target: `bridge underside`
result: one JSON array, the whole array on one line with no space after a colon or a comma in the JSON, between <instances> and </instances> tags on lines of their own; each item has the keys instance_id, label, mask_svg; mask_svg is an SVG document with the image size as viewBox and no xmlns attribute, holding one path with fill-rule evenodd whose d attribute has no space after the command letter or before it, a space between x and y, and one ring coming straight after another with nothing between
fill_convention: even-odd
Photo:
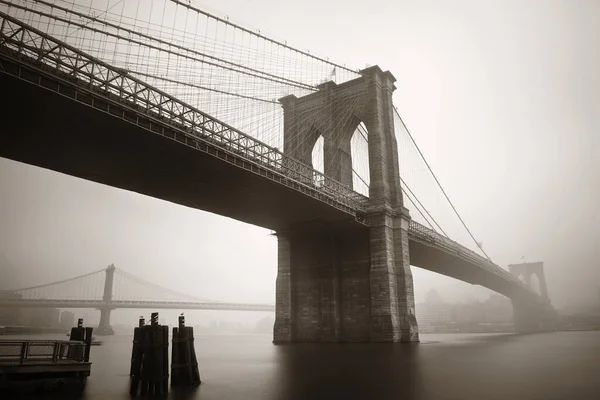
<instances>
[{"instance_id":1,"label":"bridge underside","mask_svg":"<svg viewBox=\"0 0 600 400\"><path fill-rule=\"evenodd\" d=\"M411 261L411 265L473 284L480 285L511 298L518 297L520 294L519 289L502 277L493 274L478 266L466 261L457 255L449 252L443 251L435 247L412 239L409 243Z\"/></svg>"},{"instance_id":2,"label":"bridge underside","mask_svg":"<svg viewBox=\"0 0 600 400\"><path fill-rule=\"evenodd\" d=\"M338 230L325 228L297 230L286 232L278 232L278 273L276 289L276 318L274 330L274 342L417 342L418 336L412 292L412 277L408 268L404 270L402 260L391 265L389 270L377 265L381 261L386 264L391 257L385 248L377 251L378 245L387 238L378 237L377 228L368 228L357 226L353 229ZM406 234L397 230L398 235Z\"/></svg>"},{"instance_id":3,"label":"bridge underside","mask_svg":"<svg viewBox=\"0 0 600 400\"><path fill-rule=\"evenodd\" d=\"M279 230L305 223L356 224L352 215L276 182L220 159L144 129L113 116L19 79L0 73L0 85L4 94L9 93L0 109L1 128L0 133L0 156L17 161L49 169L70 175L233 218L240 221L275 230Z\"/></svg>"},{"instance_id":4,"label":"bridge underside","mask_svg":"<svg viewBox=\"0 0 600 400\"><path fill-rule=\"evenodd\" d=\"M401 263L395 264L393 283L396 287L396 300L388 302L392 313L396 312L399 335L393 335L392 323L378 324L376 313L380 313L379 304L374 295L379 286L372 272L373 248L370 244L373 233L370 228L356 226L354 230L310 229L279 233L279 270L277 284L275 342L373 342L384 336L383 341L396 341L413 342L419 338L410 331L416 328L416 321L411 321L411 306L414 319L414 303L405 303L413 297L405 292L412 286L405 283L413 278L403 273ZM434 272L473 284L480 285L513 299L515 313L515 328L517 332L528 332L548 330L553 320L550 315L551 307L533 302L531 298L524 297L519 288L502 277L494 274L453 254L415 240L409 240L410 264ZM380 332L383 325L383 330L390 329L388 333Z\"/></svg>"},{"instance_id":5,"label":"bridge underside","mask_svg":"<svg viewBox=\"0 0 600 400\"><path fill-rule=\"evenodd\" d=\"M367 227L356 222L353 215L236 165L235 155L228 162L175 141L37 86L0 73L0 87L11 96L1 109L0 156L217 214L277 231L280 239L277 299L276 340L289 341L418 341L409 264L413 265L495 290L522 304L515 287L505 280L440 248L409 239L406 228L396 228L395 221L385 221L376 226Z\"/></svg>"},{"instance_id":6,"label":"bridge underside","mask_svg":"<svg viewBox=\"0 0 600 400\"><path fill-rule=\"evenodd\" d=\"M513 304L513 310L515 331L519 333L535 332L552 330L556 328L557 320L556 312L549 302L543 302L542 298L534 299L524 293L522 289L503 278L474 265L451 253L437 250L433 247L418 241L412 240L410 246L411 265L415 266L473 284L480 285L510 298Z\"/></svg>"}]
</instances>

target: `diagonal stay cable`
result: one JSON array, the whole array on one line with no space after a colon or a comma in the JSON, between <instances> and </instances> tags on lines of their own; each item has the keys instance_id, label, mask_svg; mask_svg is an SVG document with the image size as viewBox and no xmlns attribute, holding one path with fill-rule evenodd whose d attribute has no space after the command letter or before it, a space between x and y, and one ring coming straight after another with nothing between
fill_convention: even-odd
<instances>
[{"instance_id":1,"label":"diagonal stay cable","mask_svg":"<svg viewBox=\"0 0 600 400\"><path fill-rule=\"evenodd\" d=\"M68 20L62 17L9 2L5 0L0 0L0 3L7 4L13 7L58 21L74 26L79 28L65 36L65 38L71 35L81 29L85 29L120 40L165 53L173 55L215 67L276 83L295 87L307 90L315 90L313 86L306 84L300 82L296 83L283 77L276 76L272 78L268 76L262 76L252 72L244 71L195 57L188 54L178 53L172 50L123 36L116 33L103 30L93 26L87 27L92 21L97 22L103 22L99 19L100 15L92 18L94 19L84 24ZM225 63L226 60L219 60ZM242 66L242 68L249 69L246 67ZM119 29L125 31L125 28ZM136 35L140 36L137 32ZM265 74L259 71L263 75Z\"/></svg>"},{"instance_id":2,"label":"diagonal stay cable","mask_svg":"<svg viewBox=\"0 0 600 400\"><path fill-rule=\"evenodd\" d=\"M408 192L407 193L403 186L402 188L401 186L401 190L406 199L411 202L411 203L424 220L429 226L431 229L435 231L435 229L432 224L423 213L421 210L412 199Z\"/></svg>"},{"instance_id":3,"label":"diagonal stay cable","mask_svg":"<svg viewBox=\"0 0 600 400\"><path fill-rule=\"evenodd\" d=\"M159 289L167 293L173 294L185 298L201 302L210 302L209 300L203 299L184 293L179 292L153 283L138 277L126 272L121 269L117 268L118 273L138 283L158 289Z\"/></svg>"},{"instance_id":4,"label":"diagonal stay cable","mask_svg":"<svg viewBox=\"0 0 600 400\"><path fill-rule=\"evenodd\" d=\"M366 182L365 181L360 175L360 174L353 169L355 168L352 168L352 171L366 187L369 188L369 184Z\"/></svg>"},{"instance_id":5,"label":"diagonal stay cable","mask_svg":"<svg viewBox=\"0 0 600 400\"><path fill-rule=\"evenodd\" d=\"M446 199L450 205L464 227L479 249L481 250L488 260L492 261L491 260L487 253L483 249L479 242L475 238L458 212L447 194L428 163L414 139L400 115L396 107L394 108L396 115L400 120L404 128L408 134L411 140L415 146L418 152L424 161L429 170L437 184L440 188Z\"/></svg>"},{"instance_id":6,"label":"diagonal stay cable","mask_svg":"<svg viewBox=\"0 0 600 400\"><path fill-rule=\"evenodd\" d=\"M447 238L448 236L446 233L437 222L429 212L427 209L421 202L418 198L412 191L402 178L400 178L402 184L402 188L404 188L405 187L412 196L416 200L418 204L425 212L431 219L434 223Z\"/></svg>"},{"instance_id":7,"label":"diagonal stay cable","mask_svg":"<svg viewBox=\"0 0 600 400\"><path fill-rule=\"evenodd\" d=\"M308 90L314 90L313 86L263 71L239 64L208 54L202 53L194 49L188 48L179 44L167 41L160 38L149 35L139 30L130 29L99 18L102 15L92 16L52 4L42 0L34 0L37 2L45 5L82 18L92 20L84 25L81 29L85 28L91 21L119 30L168 46L194 54L197 56L210 58L216 61L225 63L231 66L226 68L236 71L233 67L246 69L248 71L274 78L295 86L302 86ZM11 4L8 2L2 1L2 3ZM179 53L173 53L176 55L182 55Z\"/></svg>"},{"instance_id":8,"label":"diagonal stay cable","mask_svg":"<svg viewBox=\"0 0 600 400\"><path fill-rule=\"evenodd\" d=\"M304 51L297 49L279 41L270 38L261 34L248 29L224 19L216 16L191 5L192 4L187 4L179 0L169 0L178 5L194 11L207 17L215 20L226 25L228 25L261 39L290 50L318 61L355 74L359 72L316 56Z\"/></svg>"},{"instance_id":9,"label":"diagonal stay cable","mask_svg":"<svg viewBox=\"0 0 600 400\"><path fill-rule=\"evenodd\" d=\"M199 85L189 82L184 82L179 80L171 79L166 77L142 72L134 70L130 70L130 74L138 75L168 82L176 84L194 88L213 92L240 98L279 105L280 104L278 101L260 98L226 91L207 87Z\"/></svg>"},{"instance_id":10,"label":"diagonal stay cable","mask_svg":"<svg viewBox=\"0 0 600 400\"><path fill-rule=\"evenodd\" d=\"M70 278L45 284L30 287L17 289L14 291L23 291L40 288L64 283L72 281L92 275L97 273L104 272L106 268L101 268L103 269L98 270L82 275Z\"/></svg>"}]
</instances>

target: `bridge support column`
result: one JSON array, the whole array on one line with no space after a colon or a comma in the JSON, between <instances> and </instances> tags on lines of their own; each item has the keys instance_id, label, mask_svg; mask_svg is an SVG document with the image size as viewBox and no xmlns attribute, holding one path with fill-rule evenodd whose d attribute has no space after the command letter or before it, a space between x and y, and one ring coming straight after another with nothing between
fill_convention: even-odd
<instances>
[{"instance_id":1,"label":"bridge support column","mask_svg":"<svg viewBox=\"0 0 600 400\"><path fill-rule=\"evenodd\" d=\"M115 266L112 264L106 268L105 273L105 281L103 297L103 302L107 305L100 309L101 314L100 321L98 328L96 332L99 335L113 335L114 332L110 324L110 315L112 310L110 306L112 302L112 295Z\"/></svg>"},{"instance_id":2,"label":"bridge support column","mask_svg":"<svg viewBox=\"0 0 600 400\"><path fill-rule=\"evenodd\" d=\"M408 241L408 226L410 219L408 210L404 207L400 182L398 151L394 125L394 112L392 100L395 79L391 73L383 71L376 66L361 71L364 77L366 100L362 119L368 131L368 142L370 179L368 208L371 234L371 297L372 321L371 328L373 341L391 341L418 342L418 328L415 316L414 295Z\"/></svg>"},{"instance_id":3,"label":"bridge support column","mask_svg":"<svg viewBox=\"0 0 600 400\"><path fill-rule=\"evenodd\" d=\"M410 343L419 341L418 328L415 311L414 290L412 273L410 267L409 244L408 232L409 222L407 218L401 217L394 220L394 245L395 269L397 286L398 306L399 321L401 333L401 342Z\"/></svg>"},{"instance_id":4,"label":"bridge support column","mask_svg":"<svg viewBox=\"0 0 600 400\"><path fill-rule=\"evenodd\" d=\"M345 230L329 229L325 227L315 227L307 229L297 229L278 234L278 272L276 294L276 317L274 329L274 343L297 342L367 342L371 341L370 328L371 315L369 277L370 262L369 255L369 230L363 227Z\"/></svg>"},{"instance_id":5,"label":"bridge support column","mask_svg":"<svg viewBox=\"0 0 600 400\"><path fill-rule=\"evenodd\" d=\"M543 262L534 262L532 263L510 264L509 269L512 274L518 277L523 276L524 280L527 285L533 289L531 279L533 274L537 277L539 285L539 294L548 302L550 301L548 293L544 270Z\"/></svg>"},{"instance_id":6,"label":"bridge support column","mask_svg":"<svg viewBox=\"0 0 600 400\"><path fill-rule=\"evenodd\" d=\"M550 304L551 303L537 304L531 301L524 301L512 300L513 308L513 316L515 333L529 333L549 331L557 329L558 325L558 316L556 312Z\"/></svg>"},{"instance_id":7,"label":"bridge support column","mask_svg":"<svg viewBox=\"0 0 600 400\"><path fill-rule=\"evenodd\" d=\"M292 342L292 310L290 266L291 262L290 255L290 240L284 235L278 234L277 238L278 242L278 269L276 281L276 311L274 327L273 342L276 343Z\"/></svg>"},{"instance_id":8,"label":"bridge support column","mask_svg":"<svg viewBox=\"0 0 600 400\"><path fill-rule=\"evenodd\" d=\"M362 77L337 85L333 81L319 85L319 91L300 98L291 95L280 99L284 110L284 153L310 165L311 151L320 134L324 137L324 168L326 176L352 188L352 168L351 137L356 128L362 121L368 132L368 146L370 179L368 203L366 209L369 226L348 223L345 228L333 226L316 226L317 222L306 222L303 228L292 227L280 233L277 286L276 322L274 328L274 342L310 341L315 342L418 342L418 330L415 316L413 287L408 244L409 211L404 208L400 183L397 142L395 136L392 97L395 79L389 71L385 72L375 66L361 71Z\"/></svg>"},{"instance_id":9,"label":"bridge support column","mask_svg":"<svg viewBox=\"0 0 600 400\"><path fill-rule=\"evenodd\" d=\"M511 273L517 277L523 276L525 282L530 288L534 289L531 284L532 275L536 275L539 285L539 293L542 301L536 302L529 299L524 300L512 299L514 327L517 333L527 333L554 330L558 328L558 316L556 311L551 305L546 284L543 262L530 262L532 263L511 264L508 266Z\"/></svg>"},{"instance_id":10,"label":"bridge support column","mask_svg":"<svg viewBox=\"0 0 600 400\"><path fill-rule=\"evenodd\" d=\"M273 343L305 342L418 342L418 332L414 307L412 277L410 270L408 250L408 219L384 215L370 215L371 226L340 230L322 228L300 229L278 234L278 274L276 282L276 313Z\"/></svg>"},{"instance_id":11,"label":"bridge support column","mask_svg":"<svg viewBox=\"0 0 600 400\"><path fill-rule=\"evenodd\" d=\"M370 331L371 340L377 342L398 342L401 338L398 303L398 293L396 277L396 266L394 260L394 242L393 217L387 213L370 214L370 269L369 273L371 310Z\"/></svg>"},{"instance_id":12,"label":"bridge support column","mask_svg":"<svg viewBox=\"0 0 600 400\"><path fill-rule=\"evenodd\" d=\"M110 317L112 309L108 308L99 309L101 313L99 325L95 333L99 335L103 335L106 336L110 335L114 335L114 331L110 323Z\"/></svg>"},{"instance_id":13,"label":"bridge support column","mask_svg":"<svg viewBox=\"0 0 600 400\"><path fill-rule=\"evenodd\" d=\"M415 315L414 293L408 245L408 219L404 217L395 217L388 213L370 214L370 269L371 333L371 341L380 342L415 342L419 341L418 332L418 327Z\"/></svg>"}]
</instances>

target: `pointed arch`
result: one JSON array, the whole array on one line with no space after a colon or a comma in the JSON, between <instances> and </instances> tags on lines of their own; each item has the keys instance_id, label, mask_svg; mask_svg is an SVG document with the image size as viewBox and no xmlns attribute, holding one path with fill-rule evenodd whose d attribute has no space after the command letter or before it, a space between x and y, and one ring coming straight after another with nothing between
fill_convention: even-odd
<instances>
[{"instance_id":1,"label":"pointed arch","mask_svg":"<svg viewBox=\"0 0 600 400\"><path fill-rule=\"evenodd\" d=\"M370 179L369 160L368 137L368 132L365 124L361 121L359 121L350 139L351 151L352 173L352 179L353 189L357 192L365 196L369 197L369 187Z\"/></svg>"},{"instance_id":2,"label":"pointed arch","mask_svg":"<svg viewBox=\"0 0 600 400\"><path fill-rule=\"evenodd\" d=\"M532 290L541 295L540 281L539 278L536 273L532 273L530 279L530 286Z\"/></svg>"},{"instance_id":3,"label":"pointed arch","mask_svg":"<svg viewBox=\"0 0 600 400\"><path fill-rule=\"evenodd\" d=\"M325 143L323 135L320 133L313 146L311 154L312 168L324 175L324 143ZM313 176L313 183L318 187L322 186L324 183L322 179L322 175L315 173Z\"/></svg>"}]
</instances>

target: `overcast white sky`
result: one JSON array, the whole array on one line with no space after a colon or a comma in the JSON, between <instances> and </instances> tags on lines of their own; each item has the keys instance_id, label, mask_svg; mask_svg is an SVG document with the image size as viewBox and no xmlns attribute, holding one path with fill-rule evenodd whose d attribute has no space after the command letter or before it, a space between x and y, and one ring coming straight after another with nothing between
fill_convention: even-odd
<instances>
[{"instance_id":1,"label":"overcast white sky","mask_svg":"<svg viewBox=\"0 0 600 400\"><path fill-rule=\"evenodd\" d=\"M394 101L408 126L460 213L495 262L505 267L522 259L545 262L550 296L556 305L592 297L600 284L599 262L600 210L600 2L594 0L484 1L335 1L215 0L203 2L208 8L298 47L359 69L373 63L391 71L397 79ZM39 284L94 270L114 262L120 268L151 281L201 297L224 301L273 302L276 271L276 241L268 231L217 216L0 158L0 288ZM414 268L417 300L431 287L454 284L452 280ZM467 284L455 286L456 291L467 293Z\"/></svg>"}]
</instances>

